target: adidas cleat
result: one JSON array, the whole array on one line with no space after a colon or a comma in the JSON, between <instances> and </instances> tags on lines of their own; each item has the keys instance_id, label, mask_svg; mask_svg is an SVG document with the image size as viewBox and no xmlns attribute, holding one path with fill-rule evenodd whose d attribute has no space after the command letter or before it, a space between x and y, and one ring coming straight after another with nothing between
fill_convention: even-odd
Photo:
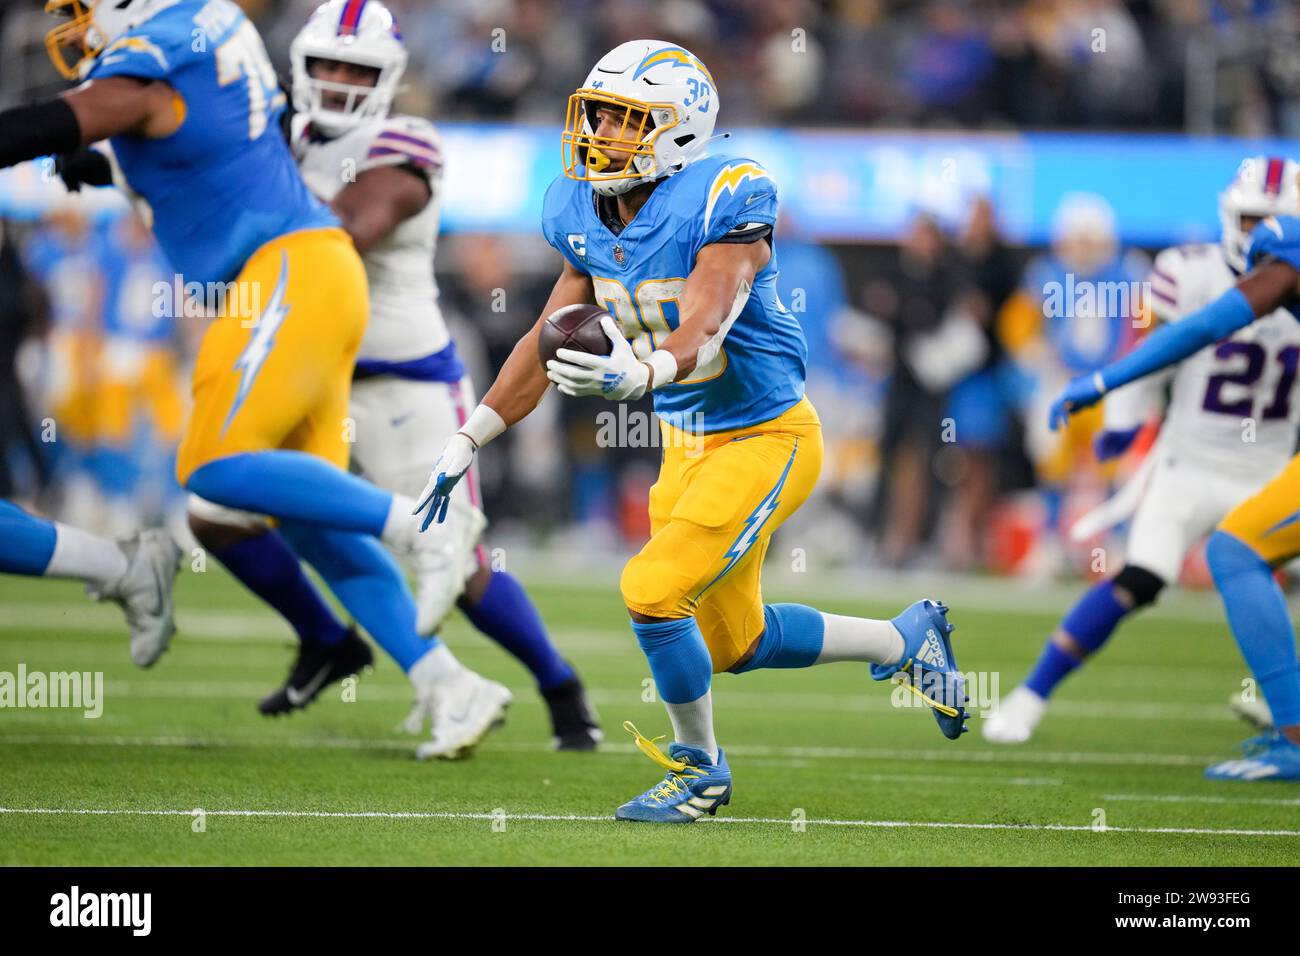
<instances>
[{"instance_id":1,"label":"adidas cleat","mask_svg":"<svg viewBox=\"0 0 1300 956\"><path fill-rule=\"evenodd\" d=\"M701 749L674 743L670 745L668 755L662 752L653 740L645 738L630 721L625 721L624 728L634 735L637 747L667 772L664 780L654 787L620 806L614 815L618 821L678 824L692 823L706 814L715 815L718 808L729 803L732 791L731 771L720 748L717 763L712 762L707 752Z\"/></svg>"},{"instance_id":2,"label":"adidas cleat","mask_svg":"<svg viewBox=\"0 0 1300 956\"><path fill-rule=\"evenodd\" d=\"M1218 763L1206 769L1204 776L1211 779L1253 782L1266 780L1275 781L1300 781L1300 747L1280 734L1251 738L1242 745L1244 757Z\"/></svg>"},{"instance_id":3,"label":"adidas cleat","mask_svg":"<svg viewBox=\"0 0 1300 956\"><path fill-rule=\"evenodd\" d=\"M551 720L554 747L558 750L581 751L595 751L603 738L596 713L580 680L576 676L570 680L542 692Z\"/></svg>"},{"instance_id":4,"label":"adidas cleat","mask_svg":"<svg viewBox=\"0 0 1300 956\"><path fill-rule=\"evenodd\" d=\"M945 618L948 608L943 604L925 599L910 606L891 621L904 640L904 651L899 662L891 665L871 664L871 674L874 680L881 681L897 677L895 682L905 686L931 708L942 733L949 739L956 739L969 729L966 725L968 715L964 705L969 702L962 677L956 666L949 636L955 627Z\"/></svg>"},{"instance_id":5,"label":"adidas cleat","mask_svg":"<svg viewBox=\"0 0 1300 956\"><path fill-rule=\"evenodd\" d=\"M258 705L258 710L265 716L277 716L304 708L318 697L330 685L348 676L353 675L373 664L373 654L368 644L360 637L355 628L351 628L341 642L331 645L310 641L300 643L297 656L284 685L263 699Z\"/></svg>"}]
</instances>

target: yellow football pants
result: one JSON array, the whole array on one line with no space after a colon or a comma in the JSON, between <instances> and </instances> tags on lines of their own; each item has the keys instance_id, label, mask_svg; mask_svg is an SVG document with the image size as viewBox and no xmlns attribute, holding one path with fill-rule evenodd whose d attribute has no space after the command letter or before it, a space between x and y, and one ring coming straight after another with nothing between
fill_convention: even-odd
<instances>
[{"instance_id":1,"label":"yellow football pants","mask_svg":"<svg viewBox=\"0 0 1300 956\"><path fill-rule=\"evenodd\" d=\"M369 318L368 287L364 266L347 234L333 228L290 233L265 245L249 259L236 282L236 292L227 295L224 313L213 320L199 350L192 384L193 408L177 457L177 477L183 487L192 473L205 463L235 454L275 449L302 450L346 469L349 457L348 410L353 365ZM250 302L250 314L239 315Z\"/></svg>"},{"instance_id":2,"label":"yellow football pants","mask_svg":"<svg viewBox=\"0 0 1300 956\"><path fill-rule=\"evenodd\" d=\"M1275 567L1285 563L1300 554L1300 456L1296 456L1289 465L1261 490L1232 509L1219 524L1219 529L1233 535L1254 550L1267 562Z\"/></svg>"},{"instance_id":3,"label":"yellow football pants","mask_svg":"<svg viewBox=\"0 0 1300 956\"><path fill-rule=\"evenodd\" d=\"M777 418L749 428L704 435L688 434L662 422L663 458L660 474L648 497L652 538L624 569L621 582L622 597L630 610L650 617L674 620L694 615L709 648L715 673L728 670L744 657L764 631L760 573L772 532L806 500L816 484L824 456L821 426L813 405L805 398Z\"/></svg>"}]
</instances>

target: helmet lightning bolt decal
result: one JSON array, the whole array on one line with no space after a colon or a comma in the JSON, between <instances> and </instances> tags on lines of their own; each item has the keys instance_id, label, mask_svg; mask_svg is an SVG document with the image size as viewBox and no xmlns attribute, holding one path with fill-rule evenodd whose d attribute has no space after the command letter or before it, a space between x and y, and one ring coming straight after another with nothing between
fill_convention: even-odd
<instances>
[{"instance_id":1,"label":"helmet lightning bolt decal","mask_svg":"<svg viewBox=\"0 0 1300 956\"><path fill-rule=\"evenodd\" d=\"M282 252L282 269L277 285L269 301L258 318L252 336L232 368L242 373L236 395L222 428L222 436L224 436L250 391L258 374L268 358L275 343L275 337L288 314L289 307L285 302L288 278L288 265L287 252Z\"/></svg>"}]
</instances>

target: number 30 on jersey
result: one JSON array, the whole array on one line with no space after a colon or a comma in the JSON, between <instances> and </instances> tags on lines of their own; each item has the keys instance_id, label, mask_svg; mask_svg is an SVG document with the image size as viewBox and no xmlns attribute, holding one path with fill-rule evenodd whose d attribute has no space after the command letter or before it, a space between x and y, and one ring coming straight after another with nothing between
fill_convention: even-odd
<instances>
[{"instance_id":1,"label":"number 30 on jersey","mask_svg":"<svg viewBox=\"0 0 1300 956\"><path fill-rule=\"evenodd\" d=\"M641 282L637 287L634 295L618 280L592 276L595 297L616 319L625 336L630 340L635 354L644 359L678 326L677 311L686 280L682 278L654 279ZM726 367L726 351L720 350L713 358L695 368L688 377L679 380L678 384L693 384L717 377Z\"/></svg>"}]
</instances>

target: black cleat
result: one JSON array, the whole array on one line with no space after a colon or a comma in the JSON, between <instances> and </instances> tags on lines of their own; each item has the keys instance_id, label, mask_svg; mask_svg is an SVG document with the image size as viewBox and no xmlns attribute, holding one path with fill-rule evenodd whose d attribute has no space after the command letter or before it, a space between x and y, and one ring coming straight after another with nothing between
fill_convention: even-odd
<instances>
[{"instance_id":1,"label":"black cleat","mask_svg":"<svg viewBox=\"0 0 1300 956\"><path fill-rule=\"evenodd\" d=\"M550 714L553 733L553 744L557 750L584 751L595 751L603 737L595 710L588 699L581 681L575 675L573 679L542 692Z\"/></svg>"},{"instance_id":2,"label":"black cleat","mask_svg":"<svg viewBox=\"0 0 1300 956\"><path fill-rule=\"evenodd\" d=\"M304 708L319 696L329 685L372 665L373 655L370 648L353 627L348 632L343 641L335 645L326 645L315 642L300 643L297 658L284 685L259 702L258 709L263 715L276 716Z\"/></svg>"}]
</instances>

